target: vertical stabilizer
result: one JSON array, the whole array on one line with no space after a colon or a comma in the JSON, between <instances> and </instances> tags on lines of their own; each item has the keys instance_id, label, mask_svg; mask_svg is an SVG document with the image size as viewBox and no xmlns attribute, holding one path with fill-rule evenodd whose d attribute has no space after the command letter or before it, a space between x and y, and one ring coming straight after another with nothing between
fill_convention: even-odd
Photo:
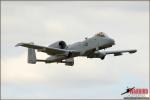
<instances>
[{"instance_id":1,"label":"vertical stabilizer","mask_svg":"<svg viewBox=\"0 0 150 100\"><path fill-rule=\"evenodd\" d=\"M36 56L35 49L29 48L28 49L28 63L33 64L37 63L36 62Z\"/></svg>"}]
</instances>

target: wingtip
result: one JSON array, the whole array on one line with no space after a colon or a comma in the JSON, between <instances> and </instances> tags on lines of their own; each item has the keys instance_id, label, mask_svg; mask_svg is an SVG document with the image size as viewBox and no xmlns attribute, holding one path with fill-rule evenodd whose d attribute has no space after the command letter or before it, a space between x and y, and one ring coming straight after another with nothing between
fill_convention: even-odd
<instances>
[{"instance_id":1,"label":"wingtip","mask_svg":"<svg viewBox=\"0 0 150 100\"><path fill-rule=\"evenodd\" d=\"M22 46L26 44L32 44L33 46L34 42L26 43L21 42L21 43L16 44L15 47Z\"/></svg>"},{"instance_id":2,"label":"wingtip","mask_svg":"<svg viewBox=\"0 0 150 100\"><path fill-rule=\"evenodd\" d=\"M130 53L136 53L138 51L136 49L129 52Z\"/></svg>"},{"instance_id":3,"label":"wingtip","mask_svg":"<svg viewBox=\"0 0 150 100\"><path fill-rule=\"evenodd\" d=\"M138 51L136 50L135 48L134 53Z\"/></svg>"},{"instance_id":4,"label":"wingtip","mask_svg":"<svg viewBox=\"0 0 150 100\"><path fill-rule=\"evenodd\" d=\"M21 46L23 43L19 43L14 46L16 47Z\"/></svg>"}]
</instances>

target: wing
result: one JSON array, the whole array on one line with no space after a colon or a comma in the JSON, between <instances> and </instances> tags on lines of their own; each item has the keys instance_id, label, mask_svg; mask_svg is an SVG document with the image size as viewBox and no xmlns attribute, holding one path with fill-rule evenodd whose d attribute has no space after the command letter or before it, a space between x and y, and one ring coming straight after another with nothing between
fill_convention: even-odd
<instances>
[{"instance_id":1,"label":"wing","mask_svg":"<svg viewBox=\"0 0 150 100\"><path fill-rule=\"evenodd\" d=\"M130 53L134 53L138 51L136 50L122 50L118 51L108 51L100 52L106 54L106 55L110 54L114 54L114 56L119 56L123 54L121 53L128 53L126 52Z\"/></svg>"},{"instance_id":2,"label":"wing","mask_svg":"<svg viewBox=\"0 0 150 100\"><path fill-rule=\"evenodd\" d=\"M120 95L122 95L127 93L129 92L125 92Z\"/></svg>"},{"instance_id":3,"label":"wing","mask_svg":"<svg viewBox=\"0 0 150 100\"><path fill-rule=\"evenodd\" d=\"M60 56L64 55L68 55L70 53L73 55L79 55L80 53L80 52L73 50L60 49L58 48L47 47L36 45L35 45L32 43L19 43L15 46L21 46L29 48L37 49L39 51L44 52L50 55L62 55Z\"/></svg>"}]
</instances>

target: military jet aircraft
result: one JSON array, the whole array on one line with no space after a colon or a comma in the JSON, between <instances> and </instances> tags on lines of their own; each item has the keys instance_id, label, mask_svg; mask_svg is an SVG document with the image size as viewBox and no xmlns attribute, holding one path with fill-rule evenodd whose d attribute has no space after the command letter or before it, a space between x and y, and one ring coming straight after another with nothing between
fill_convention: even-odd
<instances>
[{"instance_id":1,"label":"military jet aircraft","mask_svg":"<svg viewBox=\"0 0 150 100\"><path fill-rule=\"evenodd\" d=\"M136 87L130 88L127 87L126 91L120 95L122 95L128 93L134 89Z\"/></svg>"},{"instance_id":2,"label":"military jet aircraft","mask_svg":"<svg viewBox=\"0 0 150 100\"><path fill-rule=\"evenodd\" d=\"M48 47L36 45L33 43L19 43L15 46L20 46L27 47L28 49L28 63L35 64L37 62L53 63L54 62L61 63L65 63L65 65L72 66L74 65L74 57L83 56L81 57L94 58L99 58L103 60L104 59L106 55L113 54L115 56L119 56L123 54L121 53L127 53L125 52L134 53L138 50L128 50L110 51L98 51L100 50L108 48L113 46L114 44L115 46L115 41L111 38L107 36L104 32L97 32L93 37L89 38L85 38L83 41L74 43L75 44L68 45L63 41L58 41L48 46ZM37 59L36 56L35 49L41 52L47 53L47 54L51 56L44 60L40 59Z\"/></svg>"}]
</instances>

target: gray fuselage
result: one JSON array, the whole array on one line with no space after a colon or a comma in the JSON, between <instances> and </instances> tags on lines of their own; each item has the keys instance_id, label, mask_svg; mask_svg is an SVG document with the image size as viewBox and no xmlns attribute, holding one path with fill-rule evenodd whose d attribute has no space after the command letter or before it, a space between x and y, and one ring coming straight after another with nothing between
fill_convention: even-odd
<instances>
[{"instance_id":1,"label":"gray fuselage","mask_svg":"<svg viewBox=\"0 0 150 100\"><path fill-rule=\"evenodd\" d=\"M75 50L80 52L80 56L86 56L90 53L94 51L103 49L108 48L115 44L113 39L110 38L106 36L104 37L97 36L93 36L93 37L85 39L85 40L81 42L77 42L73 44L69 45L68 46L68 50Z\"/></svg>"},{"instance_id":2,"label":"gray fuselage","mask_svg":"<svg viewBox=\"0 0 150 100\"><path fill-rule=\"evenodd\" d=\"M78 52L80 52L80 54L78 55L72 55L68 57L69 56L62 56L64 55L60 56L61 55L57 56L58 55L54 56L51 56L47 58L48 62L48 63L53 62L60 62L64 59L72 58L73 57L82 56L89 57L94 54L94 52L99 50L111 47L115 44L115 41L107 36L103 34L102 36L99 34L96 35L90 38L86 38L84 41L78 42L75 43L67 46L68 47L64 49L69 50L74 50Z\"/></svg>"}]
</instances>

